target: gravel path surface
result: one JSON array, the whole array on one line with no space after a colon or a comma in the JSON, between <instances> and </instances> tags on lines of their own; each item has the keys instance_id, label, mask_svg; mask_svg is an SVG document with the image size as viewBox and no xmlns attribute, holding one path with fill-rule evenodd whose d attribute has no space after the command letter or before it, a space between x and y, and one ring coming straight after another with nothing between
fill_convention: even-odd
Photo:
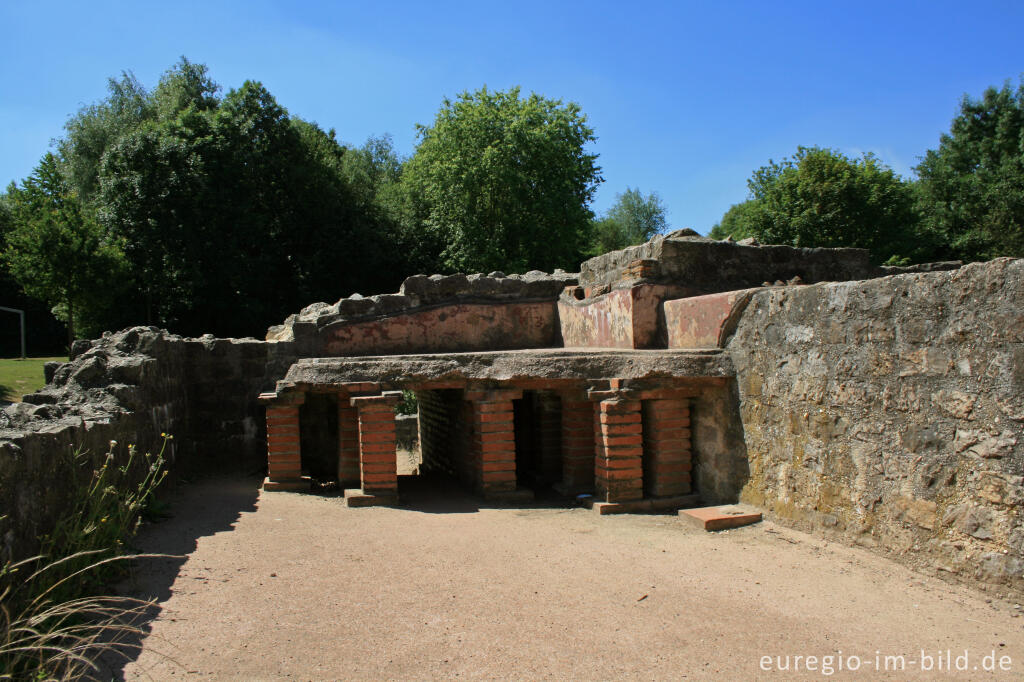
<instances>
[{"instance_id":1,"label":"gravel path surface","mask_svg":"<svg viewBox=\"0 0 1024 682\"><path fill-rule=\"evenodd\" d=\"M171 519L145 528L137 541L142 550L188 555L185 559L150 560L135 573L133 592L160 599L141 654L117 672L127 679L308 680L337 679L785 679L826 677L824 656L842 656L844 669L835 679L1020 679L1024 674L1024 618L1013 604L915 573L880 557L765 523L732 531L705 534L674 516L642 515L605 516L576 507L488 508L458 490L403 481L404 507L348 509L341 498L257 490L258 481L219 479L190 484L178 492ZM952 663L967 650L969 670L959 675L922 670L922 650L933 658L950 650ZM1010 656L1012 670L989 676L982 670L994 650L996 664ZM886 656L904 655L905 670L893 676L882 672ZM763 670L762 656L771 656L770 671Z\"/></svg>"}]
</instances>

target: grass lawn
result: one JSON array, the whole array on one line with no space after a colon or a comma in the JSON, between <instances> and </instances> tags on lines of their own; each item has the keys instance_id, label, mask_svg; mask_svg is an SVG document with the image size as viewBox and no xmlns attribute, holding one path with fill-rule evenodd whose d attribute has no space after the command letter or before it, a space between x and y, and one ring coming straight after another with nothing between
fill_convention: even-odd
<instances>
[{"instance_id":1,"label":"grass lawn","mask_svg":"<svg viewBox=\"0 0 1024 682\"><path fill-rule=\"evenodd\" d=\"M36 391L44 385L43 364L49 361L67 361L67 357L37 357L39 358L15 359L0 359L0 402L19 402L22 395Z\"/></svg>"}]
</instances>

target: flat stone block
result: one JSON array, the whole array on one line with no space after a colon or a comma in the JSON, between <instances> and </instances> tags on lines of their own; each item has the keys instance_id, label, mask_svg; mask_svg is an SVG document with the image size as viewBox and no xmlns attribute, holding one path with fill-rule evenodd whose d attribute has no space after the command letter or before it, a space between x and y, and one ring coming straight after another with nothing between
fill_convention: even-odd
<instances>
[{"instance_id":1,"label":"flat stone block","mask_svg":"<svg viewBox=\"0 0 1024 682\"><path fill-rule=\"evenodd\" d=\"M309 478L286 479L281 479L273 480L269 477L266 477L261 488L268 491L292 491L303 490L308 491L311 487L311 483Z\"/></svg>"},{"instance_id":2,"label":"flat stone block","mask_svg":"<svg viewBox=\"0 0 1024 682\"><path fill-rule=\"evenodd\" d=\"M601 515L623 513L646 513L680 508L699 503L699 496L695 494L687 495L649 498L619 502L602 502L595 499L584 500L584 506L597 512Z\"/></svg>"},{"instance_id":3,"label":"flat stone block","mask_svg":"<svg viewBox=\"0 0 1024 682\"><path fill-rule=\"evenodd\" d=\"M366 493L361 489L345 489L344 494L346 506L351 507L392 506L396 506L399 502L397 493Z\"/></svg>"},{"instance_id":4,"label":"flat stone block","mask_svg":"<svg viewBox=\"0 0 1024 682\"><path fill-rule=\"evenodd\" d=\"M726 505L688 509L679 510L679 516L702 528L707 531L714 531L740 527L762 521L762 512L751 507L736 505Z\"/></svg>"}]
</instances>

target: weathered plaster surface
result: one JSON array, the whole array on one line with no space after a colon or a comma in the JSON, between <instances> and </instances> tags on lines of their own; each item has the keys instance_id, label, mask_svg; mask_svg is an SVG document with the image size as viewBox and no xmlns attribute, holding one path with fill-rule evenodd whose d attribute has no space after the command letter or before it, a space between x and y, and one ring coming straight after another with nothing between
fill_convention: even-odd
<instances>
[{"instance_id":1,"label":"weathered plaster surface","mask_svg":"<svg viewBox=\"0 0 1024 682\"><path fill-rule=\"evenodd\" d=\"M351 356L386 353L430 353L480 350L548 347L560 345L559 328L555 304L551 302L458 304L417 310L369 321L337 321L319 330L319 356Z\"/></svg>"},{"instance_id":2,"label":"weathered plaster surface","mask_svg":"<svg viewBox=\"0 0 1024 682\"><path fill-rule=\"evenodd\" d=\"M730 330L730 322L735 322L755 290L741 290L680 299L664 301L663 307L668 347L686 349L721 347Z\"/></svg>"}]
</instances>

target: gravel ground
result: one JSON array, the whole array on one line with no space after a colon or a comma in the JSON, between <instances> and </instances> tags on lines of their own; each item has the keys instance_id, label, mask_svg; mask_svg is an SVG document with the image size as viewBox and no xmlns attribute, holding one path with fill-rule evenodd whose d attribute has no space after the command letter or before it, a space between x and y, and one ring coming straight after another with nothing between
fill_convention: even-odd
<instances>
[{"instance_id":1,"label":"gravel ground","mask_svg":"<svg viewBox=\"0 0 1024 682\"><path fill-rule=\"evenodd\" d=\"M558 507L490 508L451 487L403 479L404 507L348 509L338 497L259 491L255 480L216 479L194 483L178 490L171 519L145 528L137 540L141 550L187 555L184 559L148 559L125 590L159 599L140 655L113 673L126 679L309 680L342 679L815 679L1021 679L1024 675L1024 620L1015 604L918 574L870 553L764 523L732 531L705 534L675 516L644 515L600 516L584 509ZM935 669L940 651L944 667L949 649L953 666L966 650L968 670L957 675ZM884 656L904 656L904 670L887 675ZM1010 660L1010 670L991 675L983 671L993 651L996 665ZM826 655L835 674L826 674ZM762 656L773 657L765 671Z\"/></svg>"}]
</instances>

